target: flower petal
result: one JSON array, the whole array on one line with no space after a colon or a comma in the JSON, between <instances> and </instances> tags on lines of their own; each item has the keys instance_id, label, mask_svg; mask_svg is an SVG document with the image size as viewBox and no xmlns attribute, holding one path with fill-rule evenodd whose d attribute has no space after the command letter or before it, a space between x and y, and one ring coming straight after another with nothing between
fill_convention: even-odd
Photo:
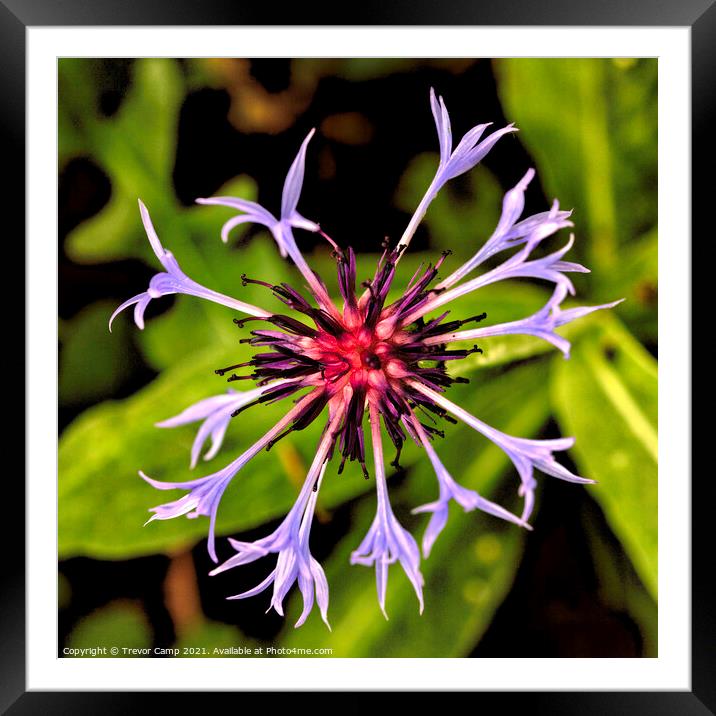
<instances>
[{"instance_id":1,"label":"flower petal","mask_svg":"<svg viewBox=\"0 0 716 716\"><path fill-rule=\"evenodd\" d=\"M282 219L291 218L296 210L302 187L304 176L305 158L308 145L316 130L312 128L302 143L298 153L291 166L285 180L282 196L281 213Z\"/></svg>"}]
</instances>

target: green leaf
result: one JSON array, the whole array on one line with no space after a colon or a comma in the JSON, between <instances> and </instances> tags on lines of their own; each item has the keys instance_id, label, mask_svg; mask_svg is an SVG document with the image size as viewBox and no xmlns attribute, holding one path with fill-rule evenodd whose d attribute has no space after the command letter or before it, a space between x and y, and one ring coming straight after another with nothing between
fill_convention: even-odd
<instances>
[{"instance_id":1,"label":"green leaf","mask_svg":"<svg viewBox=\"0 0 716 716\"><path fill-rule=\"evenodd\" d=\"M388 622L381 613L377 601L374 569L349 564L350 552L358 546L375 513L373 495L360 500L349 534L325 563L331 593L329 615L332 631L328 631L315 612L300 630L291 629L301 610L300 594L293 595L281 646L333 647L333 657L446 657L465 656L479 640L512 585L523 547L525 531L480 512L464 513L453 504L447 525L421 569L425 578L425 613L419 616L416 594L399 566L390 567L387 600ZM550 409L546 387L547 366L544 361L516 368L502 375L491 373L479 390L463 390L456 400L493 425L516 435L535 436L546 420ZM505 453L466 426L448 428L448 436L436 446L448 469L460 483L511 508L518 509L516 494L518 480ZM426 522L425 516L410 516L409 509L437 497L437 481L424 454L398 490L391 486L391 502L401 524L419 537ZM520 396L520 411L514 412L515 396ZM501 483L504 475L508 486Z\"/></svg>"},{"instance_id":2,"label":"green leaf","mask_svg":"<svg viewBox=\"0 0 716 716\"><path fill-rule=\"evenodd\" d=\"M548 194L557 197L564 208L573 208L578 234L588 236L588 261L598 280L619 264L617 248L656 225L656 60L646 58L627 64L610 59L542 59L520 58L495 60L499 92L509 120L517 123L522 141L536 160L541 180ZM559 108L560 122L555 122L555 108Z\"/></svg>"},{"instance_id":3,"label":"green leaf","mask_svg":"<svg viewBox=\"0 0 716 716\"><path fill-rule=\"evenodd\" d=\"M139 604L121 599L93 612L78 623L68 638L67 647L74 649L90 649L103 646L109 652L95 654L100 657L110 657L131 658L137 654L126 653L123 649L150 649L152 640L151 631L145 615ZM110 654L109 650L114 647L119 650L117 654ZM84 656L93 656L90 652Z\"/></svg>"},{"instance_id":4,"label":"green leaf","mask_svg":"<svg viewBox=\"0 0 716 716\"><path fill-rule=\"evenodd\" d=\"M207 536L207 519L175 519L144 525L150 507L181 497L185 492L157 491L137 476L140 468L153 478L170 481L194 479L220 469L259 438L289 409L285 404L256 407L231 424L222 452L208 465L203 463L192 474L189 469L189 451L198 424L172 429L157 429L153 424L176 414L199 399L226 391L226 382L214 374L214 369L249 358L251 349L243 344L230 351L208 351L163 372L152 384L123 401L103 403L82 413L61 435L59 451L58 516L59 553L62 559L79 554L102 559L118 559L184 548ZM274 447L270 453L262 452L239 473L223 498L217 523L217 535L229 534L256 526L287 512L295 499L318 440L322 424L315 423L297 438L291 437ZM327 505L337 505L368 489L365 479L332 480L325 491Z\"/></svg>"},{"instance_id":5,"label":"green leaf","mask_svg":"<svg viewBox=\"0 0 716 716\"><path fill-rule=\"evenodd\" d=\"M70 605L72 597L72 588L69 580L62 572L58 571L58 580L57 584L58 592L58 609L65 609Z\"/></svg>"},{"instance_id":6,"label":"green leaf","mask_svg":"<svg viewBox=\"0 0 716 716\"><path fill-rule=\"evenodd\" d=\"M241 655L230 654L229 649L241 647L252 650L257 647L257 642L247 637L237 628L228 624L205 620L178 638L173 647L180 650L178 658L235 658L239 656L251 656L251 654Z\"/></svg>"},{"instance_id":7,"label":"green leaf","mask_svg":"<svg viewBox=\"0 0 716 716\"><path fill-rule=\"evenodd\" d=\"M87 123L96 123L99 119L100 96L101 92L99 78L101 72L99 60L79 58L58 58L58 154L60 168L73 156L84 154L91 154L86 132L84 128Z\"/></svg>"},{"instance_id":8,"label":"green leaf","mask_svg":"<svg viewBox=\"0 0 716 716\"><path fill-rule=\"evenodd\" d=\"M603 508L610 525L628 553L639 575L652 596L657 595L658 519L657 480L657 378L655 361L615 320L603 322L604 327L578 343L569 362L556 364L553 386L554 406L563 431L577 438L574 450L581 473L600 482L591 493Z\"/></svg>"},{"instance_id":9,"label":"green leaf","mask_svg":"<svg viewBox=\"0 0 716 716\"><path fill-rule=\"evenodd\" d=\"M119 187L113 186L110 200L100 212L74 229L66 238L65 247L70 258L77 263L99 263L123 258L134 253L127 247L137 247L146 235L142 227L137 204L138 193L125 190Z\"/></svg>"},{"instance_id":10,"label":"green leaf","mask_svg":"<svg viewBox=\"0 0 716 716\"><path fill-rule=\"evenodd\" d=\"M593 504L584 509L583 518L585 527L584 532L588 541L592 563L597 577L598 596L601 602L620 615L628 614L638 626L642 644L642 657L656 657L658 653L658 608L655 600L647 591L626 554L619 547L615 547L613 537L610 541L593 513L597 509Z\"/></svg>"},{"instance_id":11,"label":"green leaf","mask_svg":"<svg viewBox=\"0 0 716 716\"><path fill-rule=\"evenodd\" d=\"M652 342L655 346L658 341L658 236L655 229L646 235L621 247L618 265L606 275L602 276L594 294L594 301L599 302L609 302L617 298L625 299L618 309L619 317L640 340Z\"/></svg>"},{"instance_id":12,"label":"green leaf","mask_svg":"<svg viewBox=\"0 0 716 716\"><path fill-rule=\"evenodd\" d=\"M185 92L181 70L176 59L150 58L135 62L133 82L120 110L118 118L112 122L112 139L117 142L117 151L121 146L118 138L125 136L141 171L151 173L154 179L163 182L170 181L174 162L179 109ZM126 158L120 158L113 148L105 148L105 156L113 158L112 165L117 168L126 166Z\"/></svg>"},{"instance_id":13,"label":"green leaf","mask_svg":"<svg viewBox=\"0 0 716 716\"><path fill-rule=\"evenodd\" d=\"M185 93L184 82L176 59L140 59L133 64L133 81L117 115L109 118L99 117L96 98L97 66L91 59L60 63L61 114L67 115L60 127L71 128L71 134L63 145L66 152L77 151L82 143L85 153L93 157L110 178L112 195L105 209L76 228L66 239L65 250L72 260L79 263L93 263L129 257L152 255L138 217L137 198L141 197L149 207L155 220L169 217L178 210L172 183L172 176L179 109Z\"/></svg>"},{"instance_id":14,"label":"green leaf","mask_svg":"<svg viewBox=\"0 0 716 716\"><path fill-rule=\"evenodd\" d=\"M59 400L64 405L95 401L116 391L129 374L130 366L126 358L129 350L130 333L126 324L118 323L114 333L110 334L107 328L109 316L114 307L110 302L102 301L87 306L69 321L62 323L60 327L61 349L59 365Z\"/></svg>"}]
</instances>

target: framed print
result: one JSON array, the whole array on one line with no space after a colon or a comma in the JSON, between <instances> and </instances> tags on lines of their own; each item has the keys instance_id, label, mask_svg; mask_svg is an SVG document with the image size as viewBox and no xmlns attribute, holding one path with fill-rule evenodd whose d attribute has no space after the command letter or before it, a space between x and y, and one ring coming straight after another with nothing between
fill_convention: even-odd
<instances>
[{"instance_id":1,"label":"framed print","mask_svg":"<svg viewBox=\"0 0 716 716\"><path fill-rule=\"evenodd\" d=\"M23 525L8 525L9 577L4 599L3 709L134 709L135 692L292 691L476 691L547 713L713 713L713 596L706 585L711 541L704 513L714 488L691 464L691 327L703 301L691 296L691 237L713 183L702 168L711 152L713 6L577 9L495 8L478 19L476 7L365 9L348 24L286 17L287 25L264 24L263 10L225 15L221 4L147 9L80 5L4 5L7 147L13 177L26 177L27 486L8 482L15 519L25 513L26 557L16 545ZM22 182L14 180L9 200L19 205Z\"/></svg>"}]
</instances>

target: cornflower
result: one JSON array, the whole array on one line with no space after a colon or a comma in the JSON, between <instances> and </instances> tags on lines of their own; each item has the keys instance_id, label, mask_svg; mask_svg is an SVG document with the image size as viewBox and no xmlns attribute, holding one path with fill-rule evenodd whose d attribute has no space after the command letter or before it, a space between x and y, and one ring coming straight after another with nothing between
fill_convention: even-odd
<instances>
[{"instance_id":1,"label":"cornflower","mask_svg":"<svg viewBox=\"0 0 716 716\"><path fill-rule=\"evenodd\" d=\"M553 453L571 448L573 438L541 440L510 436L486 424L446 397L449 388L468 379L451 376L447 366L481 350L473 342L492 335L521 334L541 337L569 356L569 342L555 329L589 313L618 304L561 309L561 303L575 290L568 273L588 271L583 266L562 259L572 245L573 236L563 247L538 259L532 254L545 239L572 225L569 211L561 210L557 201L547 210L522 219L526 190L534 175L532 168L504 195L501 216L492 234L473 257L437 283L438 274L449 252L432 264L419 268L397 299L387 302L398 265L430 204L446 182L474 168L502 136L517 131L512 124L484 136L489 123L470 128L454 149L450 121L444 101L431 90L430 102L438 134L440 157L436 173L397 245L386 244L373 276L356 289L356 257L351 247L342 248L297 210L303 181L306 152L314 130L305 138L288 172L284 185L279 218L255 202L235 197L198 198L198 204L226 206L241 212L225 223L220 236L225 243L232 228L251 221L270 231L282 256L291 258L306 284L308 298L287 283L276 284L242 275L243 284L260 284L289 309L293 315L261 308L204 287L189 278L160 242L146 207L139 201L141 218L152 248L165 270L152 278L146 291L122 303L109 319L133 305L135 325L143 329L145 308L151 300L170 294L186 294L212 301L244 314L234 322L242 329L249 320L267 323L242 340L258 349L252 360L216 370L230 382L251 379L256 387L209 397L157 425L167 428L202 420L190 456L194 468L206 439L213 440L205 459L218 453L230 420L253 406L292 399L292 405L269 431L221 470L187 482L162 482L139 473L150 485L161 490L185 489L185 496L150 509L151 520L208 516L208 554L216 564L215 520L223 492L243 467L261 451L319 419L325 425L295 504L274 532L253 542L228 540L235 553L210 573L215 574L275 554L275 567L258 586L229 599L244 599L272 587L270 606L282 615L284 597L297 581L305 605L296 626L303 625L315 602L326 625L329 595L325 572L309 551L311 525L328 462L335 458L340 474L347 462L358 462L366 479L372 473L366 462L366 432L372 445L377 512L367 534L351 555L351 563L375 567L378 603L385 615L389 566L398 562L412 584L422 613L424 580L420 570L421 553L413 536L400 524L390 505L383 442L385 436L397 451L392 466L396 466L407 438L424 448L437 476L437 499L413 511L431 515L421 546L426 559L447 520L451 500L468 512L477 509L528 529L536 485L535 469L565 481L586 484L594 481L574 474L555 460ZM451 423L463 422L503 449L518 472L523 508L519 516L458 483L441 462L432 442L444 432L425 420L425 415ZM552 296L538 313L507 323L474 327L487 319L485 312L451 321L444 307L455 299L499 281L517 278L539 279L554 285ZM335 304L320 277L309 267L294 237L295 228L320 234L332 245L342 302ZM487 259L511 249L512 253L496 267L479 271Z\"/></svg>"}]
</instances>

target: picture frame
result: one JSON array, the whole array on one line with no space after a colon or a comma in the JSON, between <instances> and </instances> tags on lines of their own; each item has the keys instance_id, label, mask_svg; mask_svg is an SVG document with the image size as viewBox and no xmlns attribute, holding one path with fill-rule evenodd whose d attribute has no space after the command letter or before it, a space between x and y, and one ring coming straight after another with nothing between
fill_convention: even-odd
<instances>
[{"instance_id":1,"label":"picture frame","mask_svg":"<svg viewBox=\"0 0 716 716\"><path fill-rule=\"evenodd\" d=\"M513 1L486 5L466 2L441 3L392 3L389 8L377 2L363 3L352 18L345 18L336 7L310 11L294 6L282 16L282 25L463 26L570 26L689 27L691 31L691 79L692 147L699 149L692 153L692 232L707 241L711 230L705 215L714 189L709 163L714 154L713 126L715 117L714 70L716 66L716 9L713 0L687 1L665 7L655 0L599 7L583 2L539 4ZM25 176L24 130L30 118L25 116L26 96L25 78L27 30L39 26L172 25L192 26L229 25L254 26L274 25L275 11L265 8L231 7L213 0L198 4L183 0L146 6L103 1L93 3L4 0L0 4L0 25L5 58L1 68L7 175L14 177L6 194L8 207L23 206L26 188L20 178ZM480 692L481 704L528 708L533 712L549 714L574 713L716 714L716 621L713 608L716 598L709 575L714 541L706 516L715 492L708 471L694 471L691 485L692 507L692 576L691 691L670 692L572 692L569 684L563 684L565 692ZM25 557L17 536L24 534L25 492L20 479L6 479L12 520L2 521L6 548L0 631L4 648L0 657L0 706L4 713L21 714L39 711L93 713L103 710L117 713L159 707L169 694L93 691L91 682L83 692L26 690ZM706 282L696 282L696 271L706 269L695 262L692 295L694 339L704 311ZM705 423L693 420L692 445L703 445ZM184 706L199 705L206 696L185 693L180 695ZM362 694L350 702L354 710L362 707L369 694ZM17 233L24 233L23 213L15 210ZM326 705L338 705L341 694L329 695ZM38 380L37 375L26 374L26 381ZM693 386L699 372L694 362ZM667 345L666 350L688 350ZM693 358L700 356L694 345Z\"/></svg>"}]
</instances>

